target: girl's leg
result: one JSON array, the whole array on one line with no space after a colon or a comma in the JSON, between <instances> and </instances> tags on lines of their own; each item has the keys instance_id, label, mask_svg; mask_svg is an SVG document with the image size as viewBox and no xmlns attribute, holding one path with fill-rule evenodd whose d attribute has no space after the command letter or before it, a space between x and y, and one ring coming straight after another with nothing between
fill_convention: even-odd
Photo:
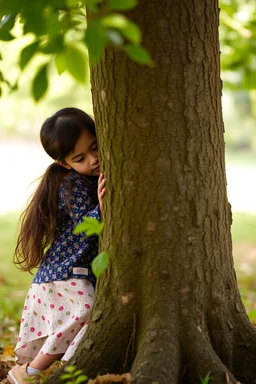
<instances>
[{"instance_id":1,"label":"girl's leg","mask_svg":"<svg viewBox=\"0 0 256 384\"><path fill-rule=\"evenodd\" d=\"M42 371L50 367L50 365L54 363L56 360L60 360L63 355L64 354L56 354L52 355L38 354L34 359L34 360L29 363L29 367Z\"/></svg>"}]
</instances>

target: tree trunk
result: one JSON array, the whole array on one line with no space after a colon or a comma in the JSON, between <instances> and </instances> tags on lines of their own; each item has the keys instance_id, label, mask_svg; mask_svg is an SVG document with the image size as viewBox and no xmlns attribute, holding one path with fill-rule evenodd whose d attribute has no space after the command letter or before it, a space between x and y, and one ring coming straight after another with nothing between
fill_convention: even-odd
<instances>
[{"instance_id":1,"label":"tree trunk","mask_svg":"<svg viewBox=\"0 0 256 384\"><path fill-rule=\"evenodd\" d=\"M96 300L88 332L73 361L91 377L108 372L116 373L130 371L135 384L150 384L155 381L160 384L197 383L209 373L216 383L256 383L256 334L246 315L238 290L232 255L230 228L232 221L231 208L227 200L224 149L218 31L219 10L217 0L139 0L138 5L129 15L142 29L145 45L153 57L154 67L140 66L130 61L122 52L108 49L99 65L92 69L92 88L94 109L103 167L107 185L107 193L104 203L103 220L105 224L102 246L110 254L111 264L98 282Z\"/></svg>"}]
</instances>

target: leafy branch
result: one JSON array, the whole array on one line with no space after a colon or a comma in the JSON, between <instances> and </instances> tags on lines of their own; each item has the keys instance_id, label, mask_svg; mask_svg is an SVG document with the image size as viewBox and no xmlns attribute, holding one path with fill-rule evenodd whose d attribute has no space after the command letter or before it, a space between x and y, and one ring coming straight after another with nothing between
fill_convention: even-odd
<instances>
[{"instance_id":1,"label":"leafy branch","mask_svg":"<svg viewBox=\"0 0 256 384\"><path fill-rule=\"evenodd\" d=\"M13 0L6 2L0 0L0 41L11 41L22 36L30 36L32 41L22 49L18 61L21 74L35 56L41 54L45 62L36 70L32 82L31 91L35 101L41 100L48 88L50 66L54 63L60 76L66 70L77 81L84 84L88 76L89 59L92 65L96 65L100 61L105 48L111 46L124 52L129 58L138 63L152 66L152 60L149 54L142 45L142 35L138 26L122 13L135 7L137 0L108 0L103 4L103 0L57 0L47 1L39 0L34 2Z\"/></svg>"}]
</instances>

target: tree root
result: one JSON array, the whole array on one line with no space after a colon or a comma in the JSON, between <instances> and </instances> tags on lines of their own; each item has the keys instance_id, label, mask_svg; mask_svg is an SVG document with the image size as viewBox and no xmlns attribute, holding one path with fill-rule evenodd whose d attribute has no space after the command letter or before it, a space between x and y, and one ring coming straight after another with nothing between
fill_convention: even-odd
<instances>
[{"instance_id":1,"label":"tree root","mask_svg":"<svg viewBox=\"0 0 256 384\"><path fill-rule=\"evenodd\" d=\"M131 372L133 380L133 384L139 383L142 384L151 384L155 382L163 384L175 384L178 382L179 372L181 362L180 345L177 333L177 328L175 332L175 326L172 326L173 330L169 329L168 333L165 331L166 327L159 325L155 327L149 324L147 330L142 337L138 348L136 357L132 366Z\"/></svg>"},{"instance_id":2,"label":"tree root","mask_svg":"<svg viewBox=\"0 0 256 384\"><path fill-rule=\"evenodd\" d=\"M241 321L241 325L236 333L235 338L233 356L233 371L237 378L242 382L248 384L256 384L256 331L249 321L247 317Z\"/></svg>"},{"instance_id":3,"label":"tree root","mask_svg":"<svg viewBox=\"0 0 256 384\"><path fill-rule=\"evenodd\" d=\"M215 383L222 384L235 384L239 382L236 379L226 366L222 362L214 350L207 335L200 329L200 327L192 329L192 327L190 327L189 333L186 334L182 343L183 352L185 356L185 361L189 364L187 370L184 375L182 379L182 383L198 383L200 377L205 378L209 374Z\"/></svg>"}]
</instances>

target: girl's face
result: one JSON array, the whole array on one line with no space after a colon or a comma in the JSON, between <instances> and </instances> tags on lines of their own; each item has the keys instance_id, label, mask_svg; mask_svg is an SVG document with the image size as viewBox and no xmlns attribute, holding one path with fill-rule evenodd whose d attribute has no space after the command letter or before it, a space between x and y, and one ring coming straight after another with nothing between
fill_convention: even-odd
<instances>
[{"instance_id":1,"label":"girl's face","mask_svg":"<svg viewBox=\"0 0 256 384\"><path fill-rule=\"evenodd\" d=\"M64 165L62 162L62 165L69 169L73 169L79 173L84 175L91 176L99 176L100 172L98 154L97 140L88 130L84 129L81 133L76 143L73 151L66 156Z\"/></svg>"}]
</instances>

